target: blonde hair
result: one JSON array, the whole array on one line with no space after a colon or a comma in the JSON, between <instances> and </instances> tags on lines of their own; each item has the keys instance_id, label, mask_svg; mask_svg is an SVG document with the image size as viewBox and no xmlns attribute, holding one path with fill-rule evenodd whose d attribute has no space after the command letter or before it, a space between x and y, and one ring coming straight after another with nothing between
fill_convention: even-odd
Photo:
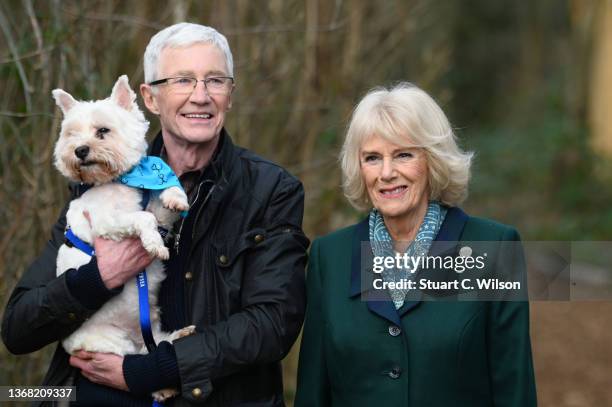
<instances>
[{"instance_id":1,"label":"blonde hair","mask_svg":"<svg viewBox=\"0 0 612 407\"><path fill-rule=\"evenodd\" d=\"M345 196L354 207L361 210L367 210L372 207L361 175L360 160L360 150L364 142L372 136L380 136L392 143L402 146L418 147L424 149L427 161L429 196L430 200L437 200L448 206L458 206L467 196L467 192L473 153L461 150L457 144L455 135L445 114L435 101L425 92L413 84L403 82L390 89L380 87L370 90L354 109L340 155L340 159L343 176L343 188Z\"/></svg>"}]
</instances>

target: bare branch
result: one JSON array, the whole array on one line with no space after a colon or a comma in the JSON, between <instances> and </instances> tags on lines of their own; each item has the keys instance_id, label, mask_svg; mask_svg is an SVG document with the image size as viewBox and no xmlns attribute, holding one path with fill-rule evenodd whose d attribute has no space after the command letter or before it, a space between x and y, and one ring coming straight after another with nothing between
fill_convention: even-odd
<instances>
[{"instance_id":1,"label":"bare branch","mask_svg":"<svg viewBox=\"0 0 612 407\"><path fill-rule=\"evenodd\" d=\"M36 18L31 1L32 0L23 0L24 5L29 18L39 51L43 48L43 41L41 32L40 27Z\"/></svg>"},{"instance_id":2,"label":"bare branch","mask_svg":"<svg viewBox=\"0 0 612 407\"><path fill-rule=\"evenodd\" d=\"M48 53L54 49L56 47L53 45L51 45L44 48L33 51L26 53L24 53L19 56L19 60L22 60ZM8 56L1 59L0 60L0 64L4 64L14 62L17 60L13 57L8 57Z\"/></svg>"},{"instance_id":3,"label":"bare branch","mask_svg":"<svg viewBox=\"0 0 612 407\"><path fill-rule=\"evenodd\" d=\"M15 117L27 117L42 116L51 117L51 119L54 115L50 113L46 112L32 112L24 113L16 112L4 111L0 111L0 116Z\"/></svg>"},{"instance_id":4,"label":"bare branch","mask_svg":"<svg viewBox=\"0 0 612 407\"><path fill-rule=\"evenodd\" d=\"M5 37L10 50L14 58L14 62L17 68L22 84L24 96L26 104L26 110L29 112L31 109L31 96L30 98L31 89L24 69L20 61L20 57L15 44L14 40L10 31L10 27L5 15L0 7L0 27L2 30Z\"/></svg>"},{"instance_id":5,"label":"bare branch","mask_svg":"<svg viewBox=\"0 0 612 407\"><path fill-rule=\"evenodd\" d=\"M74 11L69 9L65 9L66 14L70 16L78 16L87 19L91 20L106 21L106 22L110 21L124 23L128 25L135 26L150 28L156 30L160 30L165 28L166 24L154 22L144 19L136 17L126 15L114 14L92 13L88 13L82 16L78 13Z\"/></svg>"}]
</instances>

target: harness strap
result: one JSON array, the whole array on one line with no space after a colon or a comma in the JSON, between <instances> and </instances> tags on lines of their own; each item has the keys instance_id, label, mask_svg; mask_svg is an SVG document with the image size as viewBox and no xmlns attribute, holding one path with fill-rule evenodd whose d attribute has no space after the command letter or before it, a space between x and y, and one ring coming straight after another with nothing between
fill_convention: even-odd
<instances>
[{"instance_id":1,"label":"harness strap","mask_svg":"<svg viewBox=\"0 0 612 407\"><path fill-rule=\"evenodd\" d=\"M149 301L146 271L144 270L138 274L136 282L137 284L139 297L140 325L143 338L148 351L151 352L156 349L156 345L153 336L151 328Z\"/></svg>"},{"instance_id":2,"label":"harness strap","mask_svg":"<svg viewBox=\"0 0 612 407\"><path fill-rule=\"evenodd\" d=\"M136 282L137 283L139 298L139 310L141 331L145 345L149 353L156 349L156 344L153 337L150 319L150 312L147 283L146 270L144 270L138 274ZM150 200L150 190L146 189L142 189L142 199L141 203L143 210L145 210ZM158 229L163 239L167 235L167 231L160 227ZM154 400L152 402L152 407L163 407L163 405Z\"/></svg>"},{"instance_id":3,"label":"harness strap","mask_svg":"<svg viewBox=\"0 0 612 407\"><path fill-rule=\"evenodd\" d=\"M66 240L66 244L70 247L75 247L83 252L88 255L92 257L95 255L95 251L93 247L75 235L68 226L64 234Z\"/></svg>"}]
</instances>

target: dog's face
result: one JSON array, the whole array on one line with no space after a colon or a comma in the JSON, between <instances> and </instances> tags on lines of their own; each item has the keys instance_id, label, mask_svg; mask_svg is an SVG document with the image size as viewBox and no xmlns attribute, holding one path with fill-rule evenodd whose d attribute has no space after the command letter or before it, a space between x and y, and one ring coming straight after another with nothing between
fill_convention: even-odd
<instances>
[{"instance_id":1,"label":"dog's face","mask_svg":"<svg viewBox=\"0 0 612 407\"><path fill-rule=\"evenodd\" d=\"M116 82L109 98L97 101L77 101L68 93L60 89L53 90L52 94L64 115L60 135L54 150L54 164L62 174L73 181L95 184L102 184L112 181L138 163L145 154L147 146L145 138L149 124L135 102L136 96L129 86L127 76L123 75Z\"/></svg>"}]
</instances>

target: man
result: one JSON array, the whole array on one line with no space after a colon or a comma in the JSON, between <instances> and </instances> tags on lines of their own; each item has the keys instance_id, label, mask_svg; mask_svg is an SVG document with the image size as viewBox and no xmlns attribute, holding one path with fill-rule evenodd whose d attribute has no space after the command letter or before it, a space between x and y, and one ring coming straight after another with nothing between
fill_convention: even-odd
<instances>
[{"instance_id":1,"label":"man","mask_svg":"<svg viewBox=\"0 0 612 407\"><path fill-rule=\"evenodd\" d=\"M181 23L162 30L151 39L144 56L145 81L140 90L147 108L160 118L161 132L152 145L150 153L164 158L179 177L190 199L190 213L175 225L166 275L159 297L163 329L169 331L193 324L198 332L173 343L162 342L156 350L146 355L119 355L82 352L70 357L58 346L44 381L45 385L76 384L78 405L151 405L150 392L175 386L180 392L173 405L234 406L283 406L281 361L297 338L303 319L305 304L304 271L308 241L301 229L303 210L303 190L300 182L278 166L234 145L223 127L234 87L232 55L225 37L211 28L195 24ZM152 261L137 239L120 242L98 239L94 243L96 255L89 264L55 278L55 256L64 239L65 209L52 231L52 238L41 255L28 269L11 295L2 323L2 337L9 351L18 354L32 352L67 336ZM84 186L73 186L73 197L81 194Z\"/></svg>"}]
</instances>

